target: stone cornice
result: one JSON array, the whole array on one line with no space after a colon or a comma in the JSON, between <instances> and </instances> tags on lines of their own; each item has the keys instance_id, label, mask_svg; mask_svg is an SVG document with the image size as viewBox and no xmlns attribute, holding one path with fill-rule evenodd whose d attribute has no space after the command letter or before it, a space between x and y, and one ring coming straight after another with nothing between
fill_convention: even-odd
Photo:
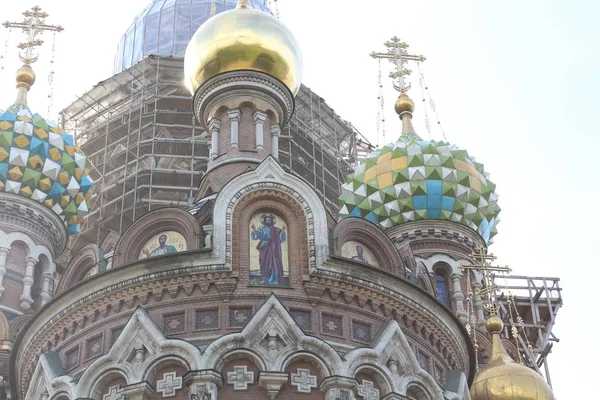
<instances>
[{"instance_id":1,"label":"stone cornice","mask_svg":"<svg viewBox=\"0 0 600 400\"><path fill-rule=\"evenodd\" d=\"M66 245L68 237L65 225L58 216L53 211L42 205L30 199L4 192L0 192L0 228L4 225L19 227L19 230L42 243L52 248L56 257L62 252Z\"/></svg>"},{"instance_id":2,"label":"stone cornice","mask_svg":"<svg viewBox=\"0 0 600 400\"><path fill-rule=\"evenodd\" d=\"M389 229L386 232L393 242L398 243L410 242L416 239L437 238L450 241L470 249L481 247L487 247L484 241L476 232L469 228L456 222L436 220L421 220L403 224Z\"/></svg>"}]
</instances>

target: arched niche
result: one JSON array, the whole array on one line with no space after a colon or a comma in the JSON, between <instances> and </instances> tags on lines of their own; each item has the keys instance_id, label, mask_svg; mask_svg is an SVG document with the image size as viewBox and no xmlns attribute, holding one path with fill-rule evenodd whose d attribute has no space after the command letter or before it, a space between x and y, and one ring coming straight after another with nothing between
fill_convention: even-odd
<instances>
[{"instance_id":1,"label":"arched niche","mask_svg":"<svg viewBox=\"0 0 600 400\"><path fill-rule=\"evenodd\" d=\"M97 245L93 244L88 244L80 249L70 260L61 278L57 287L57 293L59 293L81 281L90 274L90 272L96 269L97 273L101 272L101 251Z\"/></svg>"},{"instance_id":2,"label":"arched niche","mask_svg":"<svg viewBox=\"0 0 600 400\"><path fill-rule=\"evenodd\" d=\"M308 262L306 250L308 246L306 229L307 223L305 215L299 203L286 193L275 190L259 190L246 195L238 202L233 215L233 230L238 233L233 243L233 271L238 273L241 282L255 286L256 278L252 273L260 264L260 254L258 248L261 242L260 236L253 233L252 226L254 225L256 233L260 230L270 215L277 218L273 226L280 232L280 237L285 239L285 242L279 244L284 272L284 282L288 283L274 286L293 287L309 277Z\"/></svg>"},{"instance_id":3,"label":"arched niche","mask_svg":"<svg viewBox=\"0 0 600 400\"><path fill-rule=\"evenodd\" d=\"M162 247L160 236L167 232L174 232L185 241L185 250L194 250L199 249L199 231L198 224L194 217L186 211L178 208L173 208L169 207L151 211L135 221L124 233L117 244L113 264L117 266L128 264L138 260L142 251L151 239L157 238L156 248ZM167 241L165 246L174 246ZM153 255L150 251L148 256ZM167 250L169 254L173 251Z\"/></svg>"},{"instance_id":4,"label":"arched niche","mask_svg":"<svg viewBox=\"0 0 600 400\"><path fill-rule=\"evenodd\" d=\"M364 260L360 260L358 246L363 246L371 252L377 260L377 263L367 262L366 263L394 274L401 277L405 277L405 271L398 251L393 243L381 228L370 222L361 218L349 217L341 220L333 229L332 234L334 244L333 253L335 256L348 258L344 251L346 243L351 243L355 246L357 255L355 260L364 263Z\"/></svg>"}]
</instances>

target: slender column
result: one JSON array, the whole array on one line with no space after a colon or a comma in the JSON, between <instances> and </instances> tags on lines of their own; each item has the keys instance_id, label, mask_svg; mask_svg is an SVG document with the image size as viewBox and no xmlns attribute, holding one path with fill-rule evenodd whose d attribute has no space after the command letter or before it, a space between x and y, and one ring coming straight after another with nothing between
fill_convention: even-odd
<instances>
[{"instance_id":1,"label":"slender column","mask_svg":"<svg viewBox=\"0 0 600 400\"><path fill-rule=\"evenodd\" d=\"M256 144L255 149L258 150L264 150L264 123L266 120L267 114L261 111L257 110L253 114L255 125Z\"/></svg>"},{"instance_id":2,"label":"slender column","mask_svg":"<svg viewBox=\"0 0 600 400\"><path fill-rule=\"evenodd\" d=\"M223 385L223 378L217 371L211 370L202 370L198 371L193 371L188 373L184 378L186 385L189 386L189 399L208 400L217 400L218 390Z\"/></svg>"},{"instance_id":3,"label":"slender column","mask_svg":"<svg viewBox=\"0 0 600 400\"><path fill-rule=\"evenodd\" d=\"M210 157L211 159L216 158L219 154L219 139L220 123L220 119L216 118L211 118L208 123L209 130L211 134L211 142Z\"/></svg>"},{"instance_id":4,"label":"slender column","mask_svg":"<svg viewBox=\"0 0 600 400\"><path fill-rule=\"evenodd\" d=\"M31 257L26 257L26 266L25 275L22 280L23 284L23 292L19 299L21 308L25 310L30 309L34 301L31 296L31 289L34 281L33 276L34 268L38 261Z\"/></svg>"},{"instance_id":5,"label":"slender column","mask_svg":"<svg viewBox=\"0 0 600 400\"><path fill-rule=\"evenodd\" d=\"M130 400L148 400L155 395L155 391L153 387L147 382L143 382L130 385L123 388L123 394L125 399Z\"/></svg>"},{"instance_id":6,"label":"slender column","mask_svg":"<svg viewBox=\"0 0 600 400\"><path fill-rule=\"evenodd\" d=\"M271 372L261 371L259 375L259 386L262 387L266 390L270 400L274 400L282 389L284 385L288 381L289 377L287 373L279 372Z\"/></svg>"},{"instance_id":7,"label":"slender column","mask_svg":"<svg viewBox=\"0 0 600 400\"><path fill-rule=\"evenodd\" d=\"M204 249L208 249L212 247L212 235L213 225L204 225L202 226L205 237L204 240Z\"/></svg>"},{"instance_id":8,"label":"slender column","mask_svg":"<svg viewBox=\"0 0 600 400\"><path fill-rule=\"evenodd\" d=\"M40 294L41 300L41 304L42 306L47 303L50 299L51 297L50 284L52 280L52 275L49 273L45 273L44 272L42 289Z\"/></svg>"},{"instance_id":9,"label":"slender column","mask_svg":"<svg viewBox=\"0 0 600 400\"><path fill-rule=\"evenodd\" d=\"M358 384L355 379L341 376L331 376L324 379L320 385L320 389L325 395L325 400L336 400L340 399L349 400L356 400L356 395L358 388Z\"/></svg>"},{"instance_id":10,"label":"slender column","mask_svg":"<svg viewBox=\"0 0 600 400\"><path fill-rule=\"evenodd\" d=\"M279 137L281 133L281 129L279 125L275 123L274 122L271 126L272 148L272 156L276 159L278 159L279 155Z\"/></svg>"},{"instance_id":11,"label":"slender column","mask_svg":"<svg viewBox=\"0 0 600 400\"><path fill-rule=\"evenodd\" d=\"M453 299L456 305L457 315L460 321L464 324L466 324L468 320L468 316L464 308L464 295L461 288L461 282L462 274L452 274L451 278L453 285Z\"/></svg>"},{"instance_id":12,"label":"slender column","mask_svg":"<svg viewBox=\"0 0 600 400\"><path fill-rule=\"evenodd\" d=\"M473 291L473 298L474 300L473 305L476 312L477 320L477 326L481 328L485 327L485 322L486 322L483 310L483 303L480 292L482 287L481 283L477 282L472 283Z\"/></svg>"},{"instance_id":13,"label":"slender column","mask_svg":"<svg viewBox=\"0 0 600 400\"><path fill-rule=\"evenodd\" d=\"M227 111L231 124L231 141L230 148L239 148L239 123L241 115L241 109L232 109Z\"/></svg>"},{"instance_id":14,"label":"slender column","mask_svg":"<svg viewBox=\"0 0 600 400\"><path fill-rule=\"evenodd\" d=\"M1 297L5 289L3 285L3 280L4 276L6 273L6 260L9 253L10 249L6 248L0 248L0 297Z\"/></svg>"}]
</instances>

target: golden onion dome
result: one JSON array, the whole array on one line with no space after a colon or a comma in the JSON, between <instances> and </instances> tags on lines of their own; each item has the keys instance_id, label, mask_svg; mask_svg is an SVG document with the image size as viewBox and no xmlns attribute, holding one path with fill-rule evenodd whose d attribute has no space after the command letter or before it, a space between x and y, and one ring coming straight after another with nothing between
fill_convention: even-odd
<instances>
[{"instance_id":1,"label":"golden onion dome","mask_svg":"<svg viewBox=\"0 0 600 400\"><path fill-rule=\"evenodd\" d=\"M401 115L406 112L411 113L413 113L415 107L414 103L410 97L404 93L402 93L398 98L396 102L395 103L395 110L397 114Z\"/></svg>"},{"instance_id":2,"label":"golden onion dome","mask_svg":"<svg viewBox=\"0 0 600 400\"><path fill-rule=\"evenodd\" d=\"M493 316L486 322L486 328L492 336L493 351L487 365L477 373L470 390L472 400L555 400L551 389L542 377L534 370L514 362L506 352L500 337L500 333L504 326L503 322L497 316Z\"/></svg>"},{"instance_id":3,"label":"golden onion dome","mask_svg":"<svg viewBox=\"0 0 600 400\"><path fill-rule=\"evenodd\" d=\"M221 73L242 70L251 70L265 73L283 82L295 96L299 89L302 75L302 55L298 44L293 34L279 19L262 11L251 9L247 0L240 0L236 9L224 12L214 16L199 27L188 45L185 55L185 82L191 93L195 94L199 87L209 79Z\"/></svg>"}]
</instances>

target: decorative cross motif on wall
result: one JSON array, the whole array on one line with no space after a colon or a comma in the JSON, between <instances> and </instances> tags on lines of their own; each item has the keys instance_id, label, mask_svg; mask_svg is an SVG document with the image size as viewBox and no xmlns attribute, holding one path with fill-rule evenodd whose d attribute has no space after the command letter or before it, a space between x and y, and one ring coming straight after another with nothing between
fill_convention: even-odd
<instances>
[{"instance_id":1,"label":"decorative cross motif on wall","mask_svg":"<svg viewBox=\"0 0 600 400\"><path fill-rule=\"evenodd\" d=\"M310 375L310 369L297 368L297 373L291 373L291 386L297 386L297 391L303 393L311 393L312 388L317 388L317 377L313 375Z\"/></svg>"},{"instance_id":2,"label":"decorative cross motif on wall","mask_svg":"<svg viewBox=\"0 0 600 400\"><path fill-rule=\"evenodd\" d=\"M182 377L177 377L176 372L169 372L164 374L162 380L157 381L157 389L161 393L163 397L171 397L176 395L176 390L182 389L183 385L183 381Z\"/></svg>"},{"instance_id":3,"label":"decorative cross motif on wall","mask_svg":"<svg viewBox=\"0 0 600 400\"><path fill-rule=\"evenodd\" d=\"M359 395L363 397L364 400L379 400L379 390L373 387L373 382L363 380L361 385L359 385L359 392L358 390Z\"/></svg>"},{"instance_id":4,"label":"decorative cross motif on wall","mask_svg":"<svg viewBox=\"0 0 600 400\"><path fill-rule=\"evenodd\" d=\"M124 400L123 390L120 390L119 386L113 386L109 388L108 393L103 396L103 400Z\"/></svg>"},{"instance_id":5,"label":"decorative cross motif on wall","mask_svg":"<svg viewBox=\"0 0 600 400\"><path fill-rule=\"evenodd\" d=\"M254 372L247 370L247 366L234 366L234 370L227 373L227 384L233 384L235 390L247 390L249 384L254 384Z\"/></svg>"}]
</instances>

